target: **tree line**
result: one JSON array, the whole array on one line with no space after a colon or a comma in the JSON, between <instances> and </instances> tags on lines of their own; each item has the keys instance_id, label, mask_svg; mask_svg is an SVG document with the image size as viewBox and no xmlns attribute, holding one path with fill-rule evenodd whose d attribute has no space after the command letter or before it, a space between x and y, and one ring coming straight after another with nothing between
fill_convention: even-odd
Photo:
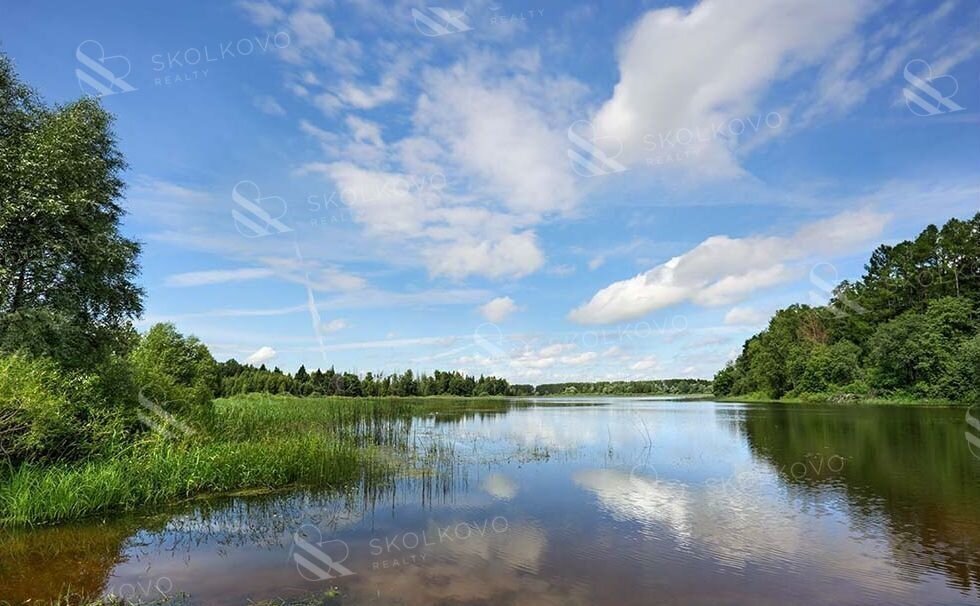
<instances>
[{"instance_id":1,"label":"tree line","mask_svg":"<svg viewBox=\"0 0 980 606\"><path fill-rule=\"evenodd\" d=\"M794 305L776 312L766 329L746 341L738 358L716 374L713 389L717 396L818 397L850 395L906 399L980 400L980 212L968 220L951 219L941 228L929 224L915 239L876 248L865 267L864 277L854 282L844 281L836 287L827 306Z\"/></svg>"},{"instance_id":2,"label":"tree line","mask_svg":"<svg viewBox=\"0 0 980 606\"><path fill-rule=\"evenodd\" d=\"M411 370L390 374L367 372L362 376L352 372L337 372L332 366L324 372L318 368L310 373L303 364L294 374L287 373L276 367L269 371L264 364L258 368L240 363L232 359L218 365L219 388L217 394L223 396L257 392L303 396L392 397L419 397L443 395L469 397L512 395L511 387L505 379L492 376L481 376L477 378L457 371L435 371L431 374L422 373L416 374Z\"/></svg>"},{"instance_id":3,"label":"tree line","mask_svg":"<svg viewBox=\"0 0 980 606\"><path fill-rule=\"evenodd\" d=\"M505 379L493 376L472 376L456 371L433 371L430 375L424 372L416 374L411 369L399 374L338 372L332 366L324 372L318 368L311 372L303 365L292 375L276 367L270 370L264 364L258 367L242 364L232 359L217 365L217 384L216 395L227 396L250 393L288 394L298 396L394 397L455 396L459 397L520 396L543 396L565 394L596 394L601 395L656 394L660 395L710 393L711 381L700 379L675 379L640 381L573 382L536 385L526 384L511 384Z\"/></svg>"},{"instance_id":4,"label":"tree line","mask_svg":"<svg viewBox=\"0 0 980 606\"><path fill-rule=\"evenodd\" d=\"M599 395L678 395L707 394L711 392L713 381L704 379L664 379L657 380L613 381L583 382L572 382L537 385L534 389L534 395L580 394Z\"/></svg>"}]
</instances>

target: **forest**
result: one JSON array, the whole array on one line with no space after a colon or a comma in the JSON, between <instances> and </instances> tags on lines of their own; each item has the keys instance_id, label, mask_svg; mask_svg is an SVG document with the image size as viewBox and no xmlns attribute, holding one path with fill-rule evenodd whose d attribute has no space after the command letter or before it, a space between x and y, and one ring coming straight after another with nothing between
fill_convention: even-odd
<instances>
[{"instance_id":1,"label":"forest","mask_svg":"<svg viewBox=\"0 0 980 606\"><path fill-rule=\"evenodd\" d=\"M967 220L951 219L940 228L930 224L914 239L877 247L867 262L864 275L858 281L839 283L827 305L818 307L799 304L777 311L766 329L746 341L739 356L714 376L714 395L760 399L860 399L977 401L980 395L980 213Z\"/></svg>"},{"instance_id":2,"label":"forest","mask_svg":"<svg viewBox=\"0 0 980 606\"><path fill-rule=\"evenodd\" d=\"M556 383L539 385L511 384L505 379L492 376L475 377L456 371L434 371L430 374L408 370L400 374L338 372L332 367L324 371L317 369L310 372L303 365L292 375L276 367L269 371L264 364L258 368L231 360L216 364L215 394L219 396L230 396L248 393L289 394L298 396L397 397L454 396L463 397L572 395L576 394L637 395L704 394L711 392L711 381L700 379L682 379Z\"/></svg>"}]
</instances>

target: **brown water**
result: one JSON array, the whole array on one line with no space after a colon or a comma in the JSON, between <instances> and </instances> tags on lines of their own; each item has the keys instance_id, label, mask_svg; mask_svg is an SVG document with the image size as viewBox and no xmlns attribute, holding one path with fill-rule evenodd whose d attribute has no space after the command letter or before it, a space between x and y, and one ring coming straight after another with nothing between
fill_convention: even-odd
<instances>
[{"instance_id":1,"label":"brown water","mask_svg":"<svg viewBox=\"0 0 980 606\"><path fill-rule=\"evenodd\" d=\"M169 513L8 534L0 537L0 597L12 603L49 600L68 583L77 591L101 591L133 599L186 593L190 604L239 604L274 598L296 600L337 587L336 604L974 604L980 602L980 452L972 453L963 409L746 405L640 399L593 399L589 406L559 407L552 401L534 407L449 419L432 416L415 422L418 435L436 436L455 447L454 465L437 475L404 479L391 488L351 487L344 493L305 492L210 501Z\"/></svg>"}]
</instances>

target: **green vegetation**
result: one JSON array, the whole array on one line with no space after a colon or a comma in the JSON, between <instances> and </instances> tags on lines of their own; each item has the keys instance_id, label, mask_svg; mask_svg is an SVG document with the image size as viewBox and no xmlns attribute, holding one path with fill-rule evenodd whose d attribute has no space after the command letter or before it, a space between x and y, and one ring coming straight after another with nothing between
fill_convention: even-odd
<instances>
[{"instance_id":1,"label":"green vegetation","mask_svg":"<svg viewBox=\"0 0 980 606\"><path fill-rule=\"evenodd\" d=\"M827 307L796 305L776 312L767 329L747 341L740 356L714 377L715 395L757 400L884 399L891 401L980 401L980 242L980 213L969 220L952 219L940 229L930 224L915 240L878 248L869 259L864 277L855 283L841 282Z\"/></svg>"},{"instance_id":2,"label":"green vegetation","mask_svg":"<svg viewBox=\"0 0 980 606\"><path fill-rule=\"evenodd\" d=\"M706 394L711 393L712 385L711 380L697 379L665 379L667 380L576 382L539 385L533 388L533 392L526 395L538 395L542 396L578 394L585 395L683 395Z\"/></svg>"},{"instance_id":3,"label":"green vegetation","mask_svg":"<svg viewBox=\"0 0 980 606\"><path fill-rule=\"evenodd\" d=\"M514 395L507 381L501 378L481 376L477 378L457 372L434 371L431 376L424 373L416 375L410 369L402 374L385 375L368 372L363 377L350 372L337 373L332 366L326 371L316 369L311 373L302 365L295 374L285 373L277 367L270 371L264 365L258 368L241 364L233 359L218 365L218 394L228 396L249 393L291 394L299 396L398 397L434 396L479 397Z\"/></svg>"},{"instance_id":4,"label":"green vegetation","mask_svg":"<svg viewBox=\"0 0 980 606\"><path fill-rule=\"evenodd\" d=\"M297 484L338 488L364 481L374 484L386 482L400 466L434 463L426 457L439 455L437 448L421 449L411 437L412 418L426 412L469 410L473 407L448 400L373 399L266 397L256 395L215 401L213 413L185 425L186 434L175 429L168 434L146 432L126 450L112 456L76 462L41 465L28 462L8 472L0 485L0 526L59 523L96 514L170 503L205 493L221 493L244 489L271 489Z\"/></svg>"},{"instance_id":5,"label":"green vegetation","mask_svg":"<svg viewBox=\"0 0 980 606\"><path fill-rule=\"evenodd\" d=\"M289 394L298 396L405 397L452 396L457 397L538 396L574 394L639 395L703 394L711 392L711 381L698 379L670 379L666 380L581 382L534 385L510 384L503 378L481 376L477 378L456 371L450 372L436 370L430 375L424 373L416 374L409 370L402 374L378 375L368 372L363 377L350 372L336 372L333 367L324 372L317 368L311 373L302 365L294 375L284 372L277 367L269 371L264 365L259 368L241 364L233 359L217 365L218 385L216 393L223 396L252 393Z\"/></svg>"}]
</instances>

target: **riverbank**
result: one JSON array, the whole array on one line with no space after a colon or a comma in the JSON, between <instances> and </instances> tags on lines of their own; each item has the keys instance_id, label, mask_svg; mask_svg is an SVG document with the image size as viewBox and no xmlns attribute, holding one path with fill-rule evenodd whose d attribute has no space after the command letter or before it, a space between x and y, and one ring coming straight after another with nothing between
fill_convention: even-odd
<instances>
[{"instance_id":1,"label":"riverbank","mask_svg":"<svg viewBox=\"0 0 980 606\"><path fill-rule=\"evenodd\" d=\"M432 465L443 455L440 444L422 444L412 439L410 418L434 414L445 416L502 411L517 404L502 399L396 398L303 398L256 394L216 400L210 418L196 421L158 420L157 431L147 432L124 450L109 457L75 463L51 465L27 464L0 472L0 528L57 524L93 516L165 505L202 496L257 489L275 489L293 486L338 487L365 481L377 484L390 481L414 467Z\"/></svg>"},{"instance_id":2,"label":"riverbank","mask_svg":"<svg viewBox=\"0 0 980 606\"><path fill-rule=\"evenodd\" d=\"M851 405L890 405L913 406L955 407L972 405L968 402L958 402L940 399L920 399L904 397L878 397L862 396L858 394L808 394L802 397L780 398L773 398L767 394L754 393L735 396L714 397L715 401L737 403L796 404L828 404Z\"/></svg>"}]
</instances>

